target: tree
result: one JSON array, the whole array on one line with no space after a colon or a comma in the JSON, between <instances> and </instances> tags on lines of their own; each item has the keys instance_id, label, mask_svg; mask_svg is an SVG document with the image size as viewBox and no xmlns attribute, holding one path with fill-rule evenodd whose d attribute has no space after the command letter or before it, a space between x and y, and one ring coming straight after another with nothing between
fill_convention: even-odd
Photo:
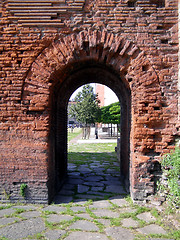
<instances>
[{"instance_id":1,"label":"tree","mask_svg":"<svg viewBox=\"0 0 180 240\"><path fill-rule=\"evenodd\" d=\"M112 104L111 105L109 109L110 114L111 118L111 122L114 124L120 124L120 104L121 103L117 102Z\"/></svg>"},{"instance_id":2,"label":"tree","mask_svg":"<svg viewBox=\"0 0 180 240\"><path fill-rule=\"evenodd\" d=\"M120 122L120 103L118 102L114 103L113 103L107 106L105 106L101 107L101 113L100 122L105 123L119 124Z\"/></svg>"},{"instance_id":3,"label":"tree","mask_svg":"<svg viewBox=\"0 0 180 240\"><path fill-rule=\"evenodd\" d=\"M93 89L93 88L91 85L87 84L88 85L84 85L81 92L80 92L76 95L74 100L76 104L73 104L70 108L69 112L70 116L76 118L77 121L85 126L87 130L88 125L95 123L98 117L98 115L100 111L99 102L97 94L94 94ZM85 133L85 137L86 139L86 135Z\"/></svg>"},{"instance_id":4,"label":"tree","mask_svg":"<svg viewBox=\"0 0 180 240\"><path fill-rule=\"evenodd\" d=\"M120 103L118 102L114 103L113 103L107 106L105 106L101 107L101 113L100 117L99 122L109 124L111 124L111 136L112 134L112 124L117 124L117 128L118 130L118 126L120 123L120 117L121 113L120 108Z\"/></svg>"}]
</instances>

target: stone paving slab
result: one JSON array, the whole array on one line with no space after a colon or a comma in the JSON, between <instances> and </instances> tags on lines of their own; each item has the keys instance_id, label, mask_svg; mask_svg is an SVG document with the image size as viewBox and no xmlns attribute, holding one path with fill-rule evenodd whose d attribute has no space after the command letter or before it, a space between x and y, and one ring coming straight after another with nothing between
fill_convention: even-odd
<instances>
[{"instance_id":1,"label":"stone paving slab","mask_svg":"<svg viewBox=\"0 0 180 240\"><path fill-rule=\"evenodd\" d=\"M110 228L106 228L105 231L107 235L111 237L115 240L133 240L134 238L134 236L130 230L120 227L108 227Z\"/></svg>"},{"instance_id":2,"label":"stone paving slab","mask_svg":"<svg viewBox=\"0 0 180 240\"><path fill-rule=\"evenodd\" d=\"M33 205L15 205L17 206L12 206L12 209L18 209L31 210L35 210L39 207L37 207Z\"/></svg>"},{"instance_id":3,"label":"stone paving slab","mask_svg":"<svg viewBox=\"0 0 180 240\"><path fill-rule=\"evenodd\" d=\"M27 219L32 218L38 217L42 214L40 212L36 211L27 211L29 212L24 212L20 214L18 214L22 217Z\"/></svg>"},{"instance_id":4,"label":"stone paving slab","mask_svg":"<svg viewBox=\"0 0 180 240\"><path fill-rule=\"evenodd\" d=\"M89 214L85 213L78 213L80 214L76 214L76 216L87 219L92 220L92 219Z\"/></svg>"},{"instance_id":5,"label":"stone paving slab","mask_svg":"<svg viewBox=\"0 0 180 240\"><path fill-rule=\"evenodd\" d=\"M68 171L68 176L71 177L80 176L81 173L77 170L73 170L73 172Z\"/></svg>"},{"instance_id":6,"label":"stone paving slab","mask_svg":"<svg viewBox=\"0 0 180 240\"><path fill-rule=\"evenodd\" d=\"M17 221L21 220L15 217L9 218L11 217L7 218L0 218L0 226L6 225L12 223L16 221Z\"/></svg>"},{"instance_id":7,"label":"stone paving slab","mask_svg":"<svg viewBox=\"0 0 180 240\"><path fill-rule=\"evenodd\" d=\"M11 215L11 214L15 213L15 209L9 208L8 209L4 209L0 210L0 217L3 217L7 215Z\"/></svg>"},{"instance_id":8,"label":"stone paving slab","mask_svg":"<svg viewBox=\"0 0 180 240\"><path fill-rule=\"evenodd\" d=\"M97 221L104 225L104 226L109 227L111 225L111 221L108 219L98 219Z\"/></svg>"},{"instance_id":9,"label":"stone paving slab","mask_svg":"<svg viewBox=\"0 0 180 240\"><path fill-rule=\"evenodd\" d=\"M74 223L70 226L70 229L77 229L85 231L98 231L99 229L94 223L84 220L80 220Z\"/></svg>"},{"instance_id":10,"label":"stone paving slab","mask_svg":"<svg viewBox=\"0 0 180 240\"><path fill-rule=\"evenodd\" d=\"M81 206L87 203L87 200L85 199L74 199L74 203L73 201L72 205L81 205Z\"/></svg>"},{"instance_id":11,"label":"stone paving slab","mask_svg":"<svg viewBox=\"0 0 180 240\"><path fill-rule=\"evenodd\" d=\"M83 194L78 194L75 196L81 199L81 198L84 199L82 198L87 199L102 199L105 197L98 195L92 195L88 194L82 195Z\"/></svg>"},{"instance_id":12,"label":"stone paving slab","mask_svg":"<svg viewBox=\"0 0 180 240\"><path fill-rule=\"evenodd\" d=\"M145 213L138 214L137 217L138 218L146 222L148 222L148 223L156 220L157 219L153 216L152 215L150 212L143 212Z\"/></svg>"},{"instance_id":13,"label":"stone paving slab","mask_svg":"<svg viewBox=\"0 0 180 240\"><path fill-rule=\"evenodd\" d=\"M108 199L114 204L118 205L120 207L126 206L130 204L124 199L124 196L115 196L117 197L112 197Z\"/></svg>"},{"instance_id":14,"label":"stone paving slab","mask_svg":"<svg viewBox=\"0 0 180 240\"><path fill-rule=\"evenodd\" d=\"M46 239L49 240L57 240L61 238L59 237L61 237L67 232L63 230L51 230L45 233L45 235Z\"/></svg>"},{"instance_id":15,"label":"stone paving slab","mask_svg":"<svg viewBox=\"0 0 180 240\"><path fill-rule=\"evenodd\" d=\"M67 240L109 240L109 238L105 235L100 233L86 232L71 232L69 236L64 239Z\"/></svg>"},{"instance_id":16,"label":"stone paving slab","mask_svg":"<svg viewBox=\"0 0 180 240\"><path fill-rule=\"evenodd\" d=\"M73 178L69 178L67 182L67 183L72 184L82 184L83 182L83 180L79 178L78 180L78 178L74 178L73 180Z\"/></svg>"},{"instance_id":17,"label":"stone paving slab","mask_svg":"<svg viewBox=\"0 0 180 240\"><path fill-rule=\"evenodd\" d=\"M48 216L47 220L50 222L54 223L58 223L62 221L68 221L73 219L73 216L66 215L62 215L52 214Z\"/></svg>"},{"instance_id":18,"label":"stone paving slab","mask_svg":"<svg viewBox=\"0 0 180 240\"><path fill-rule=\"evenodd\" d=\"M98 201L92 202L94 203L90 205L89 208L105 208L112 207L112 206L108 201L104 200L102 200Z\"/></svg>"},{"instance_id":19,"label":"stone paving slab","mask_svg":"<svg viewBox=\"0 0 180 240\"><path fill-rule=\"evenodd\" d=\"M95 210L92 210L93 213L98 217L102 217L115 218L119 217L119 213L118 212L114 212L110 210L106 209L99 209Z\"/></svg>"},{"instance_id":20,"label":"stone paving slab","mask_svg":"<svg viewBox=\"0 0 180 240\"><path fill-rule=\"evenodd\" d=\"M78 211L86 212L86 208L84 207L79 206L75 206L70 208L73 212L80 212Z\"/></svg>"},{"instance_id":21,"label":"stone paving slab","mask_svg":"<svg viewBox=\"0 0 180 240\"><path fill-rule=\"evenodd\" d=\"M137 229L140 233L145 234L167 234L167 233L162 227L155 224L151 224L151 225L146 226L142 228Z\"/></svg>"},{"instance_id":22,"label":"stone paving slab","mask_svg":"<svg viewBox=\"0 0 180 240\"><path fill-rule=\"evenodd\" d=\"M40 218L33 218L35 219L31 219L19 222L20 223L15 223L13 224L0 229L0 236L6 237L6 238L14 240L19 239L20 239L30 236L28 235L33 235L39 233L40 233L45 230L45 226L44 221Z\"/></svg>"},{"instance_id":23,"label":"stone paving slab","mask_svg":"<svg viewBox=\"0 0 180 240\"><path fill-rule=\"evenodd\" d=\"M89 182L93 181L97 182L104 179L103 178L102 176L98 176L94 175L96 176L90 176L85 178L86 181L91 181Z\"/></svg>"},{"instance_id":24,"label":"stone paving slab","mask_svg":"<svg viewBox=\"0 0 180 240\"><path fill-rule=\"evenodd\" d=\"M64 207L56 205L50 205L42 209L42 211L47 211L58 212L56 213L62 212L67 210L66 207Z\"/></svg>"},{"instance_id":25,"label":"stone paving slab","mask_svg":"<svg viewBox=\"0 0 180 240\"><path fill-rule=\"evenodd\" d=\"M122 213L132 213L136 212L136 209L134 208L128 207L126 208L127 207L119 209L119 212Z\"/></svg>"},{"instance_id":26,"label":"stone paving slab","mask_svg":"<svg viewBox=\"0 0 180 240\"><path fill-rule=\"evenodd\" d=\"M82 184L94 187L97 186L98 187L99 186L103 186L104 188L104 183L100 182L92 182L94 181L90 182L86 182L86 181Z\"/></svg>"},{"instance_id":27,"label":"stone paving slab","mask_svg":"<svg viewBox=\"0 0 180 240\"><path fill-rule=\"evenodd\" d=\"M78 171L83 172L87 172L88 173L93 171L87 167L80 166L78 169Z\"/></svg>"},{"instance_id":28,"label":"stone paving slab","mask_svg":"<svg viewBox=\"0 0 180 240\"><path fill-rule=\"evenodd\" d=\"M131 218L126 218L121 221L122 222L122 226L128 228L132 227L135 228L139 226L139 225L138 221L136 221Z\"/></svg>"}]
</instances>

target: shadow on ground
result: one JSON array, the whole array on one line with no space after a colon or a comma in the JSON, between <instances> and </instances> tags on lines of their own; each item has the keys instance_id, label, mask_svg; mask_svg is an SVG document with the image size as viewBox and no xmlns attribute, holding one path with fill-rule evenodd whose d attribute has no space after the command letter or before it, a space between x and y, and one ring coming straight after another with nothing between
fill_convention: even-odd
<instances>
[{"instance_id":1,"label":"shadow on ground","mask_svg":"<svg viewBox=\"0 0 180 240\"><path fill-rule=\"evenodd\" d=\"M121 195L124 197L127 193L124 187L120 178L120 168L119 164L116 159L114 153L110 152L100 153L91 153L83 152L85 153L71 152L69 155L68 174L68 178L63 187L54 199L54 203L61 204L59 203L64 203L84 201L89 199L96 200L109 199L109 198Z\"/></svg>"}]
</instances>

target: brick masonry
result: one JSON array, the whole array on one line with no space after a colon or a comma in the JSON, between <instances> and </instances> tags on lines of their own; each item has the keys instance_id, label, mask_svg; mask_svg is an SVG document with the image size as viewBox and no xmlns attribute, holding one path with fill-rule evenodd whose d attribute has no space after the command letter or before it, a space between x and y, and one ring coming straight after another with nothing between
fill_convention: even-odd
<instances>
[{"instance_id":1,"label":"brick masonry","mask_svg":"<svg viewBox=\"0 0 180 240\"><path fill-rule=\"evenodd\" d=\"M0 195L2 199L9 196L12 202L20 199L19 190L22 183L27 183L26 201L31 202L47 202L51 201L57 189L61 186L66 175L67 161L67 134L66 130L67 116L67 105L69 97L81 85L90 82L96 82L104 84L110 87L120 99L122 110L121 140L121 173L134 199L143 199L154 192L154 173L161 155L174 148L175 140L179 137L178 100L178 1L174 0L159 1L153 0L134 1L121 0L117 1L113 0L61 0L49 1L27 0L23 1L13 0L5 0L0 3L0 151Z\"/></svg>"}]
</instances>

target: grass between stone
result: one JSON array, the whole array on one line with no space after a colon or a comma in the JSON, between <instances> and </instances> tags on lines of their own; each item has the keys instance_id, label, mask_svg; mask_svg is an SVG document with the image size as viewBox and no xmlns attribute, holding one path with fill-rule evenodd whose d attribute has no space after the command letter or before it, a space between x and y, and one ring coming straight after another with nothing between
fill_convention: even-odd
<instances>
[{"instance_id":1,"label":"grass between stone","mask_svg":"<svg viewBox=\"0 0 180 240\"><path fill-rule=\"evenodd\" d=\"M156 208L151 208L134 204L132 200L129 195L124 195L124 199L128 202L126 205L119 206L111 201L107 192L107 196L102 199L108 200L111 205L110 207L106 208L112 211L115 211L119 213L119 217L113 218L105 216L100 217L96 216L96 214L91 211L97 208L88 208L93 204L94 200L89 200L82 204L74 203L60 204L59 207L66 207L66 211L59 212L47 210L43 211L43 205L37 205L36 211L41 212L41 216L44 220L46 228L46 230L40 233L38 233L32 236L27 236L29 237L25 239L47 239L45 236L46 231L51 230L62 230L67 232L59 239L65 239L71 232L76 231L84 231L79 229L69 229L70 226L77 221L82 220L88 221L93 223L100 229L96 232L105 233L106 226L98 221L101 219L104 219L110 221L109 227L122 226L122 220L130 218L138 222L139 226L137 227L123 227L131 230L135 236L135 240L146 240L152 238L162 238L180 240L180 231L176 229L169 228L166 224L164 217L164 213L159 212ZM69 162L79 166L83 164L87 164L88 166L95 161L99 162L102 164L107 162L107 166L105 168L105 172L109 169L119 170L118 167L113 165L114 159L116 158L116 154L114 150L116 143L78 144L78 145L73 143L69 147ZM165 235L161 234L150 234L146 235L138 233L136 229L139 228L150 225L152 222L158 225L163 227L167 232ZM48 221L48 217L52 214L67 215L74 217L70 220L63 220L56 223ZM19 207L15 209L15 212L11 214L3 217L18 217L20 222L26 219L20 218L20 214L24 212L32 211L29 209L24 209ZM137 215L146 212L149 212L155 217L155 221L147 222L138 218ZM85 211L74 211L70 208L76 206L85 207ZM91 219L87 219L76 215L81 213L85 213L90 215ZM0 210L11 208L12 204L0 205ZM69 140L72 139L80 134L80 132L73 132L75 133L70 133ZM132 212L122 212L127 208L132 209ZM6 238L0 236L0 240L9 240ZM113 194L114 197L118 194ZM107 237L110 239L112 237Z\"/></svg>"}]
</instances>

